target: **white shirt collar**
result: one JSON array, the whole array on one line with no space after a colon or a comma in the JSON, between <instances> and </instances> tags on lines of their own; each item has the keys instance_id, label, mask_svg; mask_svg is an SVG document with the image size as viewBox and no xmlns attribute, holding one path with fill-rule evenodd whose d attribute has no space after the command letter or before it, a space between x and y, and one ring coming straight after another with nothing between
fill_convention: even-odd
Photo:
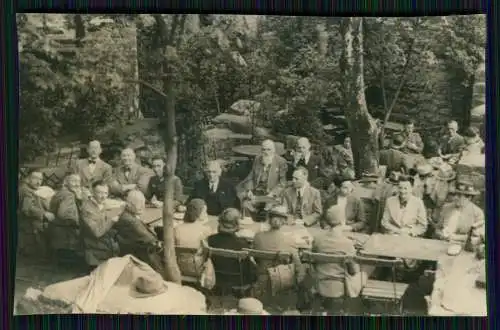
<instances>
[{"instance_id":1,"label":"white shirt collar","mask_svg":"<svg viewBox=\"0 0 500 330\"><path fill-rule=\"evenodd\" d=\"M306 164L308 163L311 155L311 152L308 152L308 153L304 155L304 160Z\"/></svg>"},{"instance_id":2,"label":"white shirt collar","mask_svg":"<svg viewBox=\"0 0 500 330\"><path fill-rule=\"evenodd\" d=\"M211 182L209 180L209 188L213 187L212 191L216 191L218 187L219 181L219 179L215 180L217 181Z\"/></svg>"},{"instance_id":3,"label":"white shirt collar","mask_svg":"<svg viewBox=\"0 0 500 330\"><path fill-rule=\"evenodd\" d=\"M308 185L308 183L305 183L303 187L295 191L297 191L297 195L300 190L300 195L303 199L305 191Z\"/></svg>"}]
</instances>

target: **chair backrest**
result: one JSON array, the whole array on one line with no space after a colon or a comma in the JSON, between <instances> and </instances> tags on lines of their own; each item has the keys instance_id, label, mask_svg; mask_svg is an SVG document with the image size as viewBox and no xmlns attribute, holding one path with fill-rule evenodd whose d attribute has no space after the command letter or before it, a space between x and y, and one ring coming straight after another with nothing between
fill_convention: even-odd
<instances>
[{"instance_id":1,"label":"chair backrest","mask_svg":"<svg viewBox=\"0 0 500 330\"><path fill-rule=\"evenodd\" d=\"M304 263L315 264L343 264L351 257L345 254L335 254L319 253L315 253L307 251L303 251L301 255L301 259Z\"/></svg>"},{"instance_id":2,"label":"chair backrest","mask_svg":"<svg viewBox=\"0 0 500 330\"><path fill-rule=\"evenodd\" d=\"M244 251L244 250L239 251L223 249L218 248L208 247L208 251L209 257L221 257L231 259L235 259L240 261L245 259L248 258L248 251Z\"/></svg>"},{"instance_id":3,"label":"chair backrest","mask_svg":"<svg viewBox=\"0 0 500 330\"><path fill-rule=\"evenodd\" d=\"M387 259L383 258L359 256L355 256L354 259L358 264L363 265L370 266L374 266L384 268L390 268L394 269L394 268L403 264L403 263L402 259Z\"/></svg>"},{"instance_id":4,"label":"chair backrest","mask_svg":"<svg viewBox=\"0 0 500 330\"><path fill-rule=\"evenodd\" d=\"M249 256L252 257L257 260L276 261L281 263L285 263L287 264L292 262L292 253L288 252L278 251L270 251L251 249L244 249L242 250L247 251Z\"/></svg>"},{"instance_id":5,"label":"chair backrest","mask_svg":"<svg viewBox=\"0 0 500 330\"><path fill-rule=\"evenodd\" d=\"M197 254L199 250L200 249L195 248L191 248L179 246L176 246L175 249L176 255L183 254Z\"/></svg>"}]
</instances>

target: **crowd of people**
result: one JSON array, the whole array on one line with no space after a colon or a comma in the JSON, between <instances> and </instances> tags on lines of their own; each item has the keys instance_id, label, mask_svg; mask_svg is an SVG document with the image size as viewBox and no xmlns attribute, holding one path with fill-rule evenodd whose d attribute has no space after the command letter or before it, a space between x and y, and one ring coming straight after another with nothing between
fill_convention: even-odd
<instances>
[{"instance_id":1,"label":"crowd of people","mask_svg":"<svg viewBox=\"0 0 500 330\"><path fill-rule=\"evenodd\" d=\"M471 243L477 246L484 244L484 212L470 200L479 194L472 183L457 178L453 166L464 153L481 153L484 146L476 131L468 130L464 137L458 134L458 125L453 120L447 124L448 134L442 138L435 158L429 160L421 156L424 146L421 136L415 132L413 122L408 121L403 132L395 135L389 148L380 152L380 164L386 167L386 172L365 173L357 181L354 174L354 164L349 137L340 147L333 177L326 169L321 156L313 151L307 138L298 138L295 149L283 157L276 153L274 141L266 140L261 144L261 155L257 156L247 177L236 186L223 176L220 162L213 160L206 164L204 178L196 183L190 196L184 199L182 178L174 176L173 193L176 212L184 212L184 221L174 228L175 245L200 250L196 255L178 255L178 263L183 275L200 276L206 257L202 251L202 246L238 251L247 248L266 251L283 251L291 253L297 278L303 280L300 252L293 240L280 229L285 225L322 228L322 234L313 239L312 250L319 253L354 252L354 242L346 238L349 231L370 234L375 232ZM49 255L61 262L78 262L93 268L110 258L131 254L151 264L156 269L161 268L161 238L140 219L146 207L162 208L165 196L166 162L163 157L153 157L150 169L139 164L132 149L122 149L120 165L114 168L100 159L101 147L97 140L88 144L88 158L77 160L64 180L63 186L48 200L38 193L44 178L41 171L32 170L19 190L18 227L18 250L21 256ZM235 286L264 282L274 264L250 260L243 265L243 277L217 278L217 283ZM340 271L337 264L316 269L321 285L318 289L326 304L344 290L344 284L331 277ZM256 233L252 241L237 235L243 218L268 224L269 229ZM356 193L357 186L373 190L373 203L369 207ZM215 268L241 268L240 263L229 260L213 260ZM208 216L218 216L218 229L216 234L204 225ZM123 200L119 207L109 201ZM405 266L412 268L409 260Z\"/></svg>"}]
</instances>

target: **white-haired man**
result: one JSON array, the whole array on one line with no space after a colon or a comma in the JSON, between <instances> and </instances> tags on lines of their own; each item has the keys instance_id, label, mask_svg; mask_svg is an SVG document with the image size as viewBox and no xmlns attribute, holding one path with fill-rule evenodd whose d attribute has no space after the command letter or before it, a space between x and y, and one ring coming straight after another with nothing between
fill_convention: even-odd
<instances>
[{"instance_id":1,"label":"white-haired man","mask_svg":"<svg viewBox=\"0 0 500 330\"><path fill-rule=\"evenodd\" d=\"M303 136L297 140L295 152L294 150L293 154L293 158L290 162L288 167L287 176L287 180L291 181L295 170L300 167L303 167L307 169L309 174L308 179L311 185L319 189L323 189L323 183L321 178L328 177L324 171L325 167L322 157L313 153L311 149L311 145L309 140Z\"/></svg>"},{"instance_id":2,"label":"white-haired man","mask_svg":"<svg viewBox=\"0 0 500 330\"><path fill-rule=\"evenodd\" d=\"M222 173L222 169L220 163L217 161L209 161L206 166L205 171L205 177L196 183L192 194L189 199L190 200L197 198L204 200L207 206L207 211L208 215L219 216L226 208L233 208L240 209L240 200L237 195L235 186L229 181L221 177Z\"/></svg>"},{"instance_id":3,"label":"white-haired man","mask_svg":"<svg viewBox=\"0 0 500 330\"><path fill-rule=\"evenodd\" d=\"M286 184L286 177L288 166L286 160L282 157L276 154L274 141L266 140L262 144L262 154L256 157L249 175L240 183L238 187L240 198L244 200L244 205L245 211L255 215L265 208L265 203L260 203L255 200L255 196L280 196L282 191Z\"/></svg>"},{"instance_id":4,"label":"white-haired man","mask_svg":"<svg viewBox=\"0 0 500 330\"><path fill-rule=\"evenodd\" d=\"M448 122L447 127L447 132L442 138L440 142L439 149L439 153L442 158L447 160L458 157L462 149L465 144L465 140L458 132L458 123L453 120Z\"/></svg>"},{"instance_id":5,"label":"white-haired man","mask_svg":"<svg viewBox=\"0 0 500 330\"><path fill-rule=\"evenodd\" d=\"M136 162L136 156L134 150L127 148L121 151L121 165L115 169L112 181L110 185L111 194L117 196L124 198L130 191L136 189L140 191L144 194L146 193L150 179L154 174L150 169L143 167Z\"/></svg>"},{"instance_id":6,"label":"white-haired man","mask_svg":"<svg viewBox=\"0 0 500 330\"><path fill-rule=\"evenodd\" d=\"M72 173L80 176L81 180L81 185L86 188L90 190L92 189L92 184L97 181L109 182L112 176L112 166L100 159L100 156L102 152L100 141L94 140L87 145L88 158L80 159L73 165L72 169Z\"/></svg>"}]
</instances>

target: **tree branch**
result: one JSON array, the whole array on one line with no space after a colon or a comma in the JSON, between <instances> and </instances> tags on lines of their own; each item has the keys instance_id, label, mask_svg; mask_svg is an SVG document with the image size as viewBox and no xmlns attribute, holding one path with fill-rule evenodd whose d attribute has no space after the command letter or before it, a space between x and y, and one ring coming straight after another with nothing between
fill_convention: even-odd
<instances>
[{"instance_id":1,"label":"tree branch","mask_svg":"<svg viewBox=\"0 0 500 330\"><path fill-rule=\"evenodd\" d=\"M123 81L126 83L130 83L139 84L149 88L151 90L155 92L159 95L166 99L168 99L168 96L162 91L157 87L149 83L142 80L126 79Z\"/></svg>"}]
</instances>

